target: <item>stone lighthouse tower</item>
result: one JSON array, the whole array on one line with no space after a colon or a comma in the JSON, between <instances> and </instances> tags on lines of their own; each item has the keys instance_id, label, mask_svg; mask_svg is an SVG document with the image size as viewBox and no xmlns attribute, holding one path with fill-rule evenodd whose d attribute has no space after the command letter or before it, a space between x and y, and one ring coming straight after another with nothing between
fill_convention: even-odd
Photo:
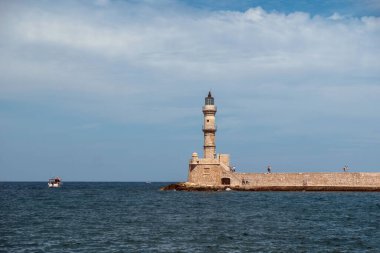
<instances>
[{"instance_id":1,"label":"stone lighthouse tower","mask_svg":"<svg viewBox=\"0 0 380 253\"><path fill-rule=\"evenodd\" d=\"M196 152L193 153L189 163L189 167L188 182L199 185L236 185L240 183L240 178L236 177L231 169L229 155L227 154L216 154L215 135L217 128L215 122L215 115L217 111L211 92L210 91L205 99L205 103L202 109L204 116L203 128L202 128L204 135L204 157L200 158Z\"/></svg>"},{"instance_id":2,"label":"stone lighthouse tower","mask_svg":"<svg viewBox=\"0 0 380 253\"><path fill-rule=\"evenodd\" d=\"M216 157L215 134L217 129L216 127L215 120L215 115L217 111L217 109L215 105L214 104L214 99L211 94L211 92L209 92L207 97L205 99L205 105L203 106L204 122L203 126L204 138L204 158L212 158L212 159L216 158Z\"/></svg>"}]
</instances>

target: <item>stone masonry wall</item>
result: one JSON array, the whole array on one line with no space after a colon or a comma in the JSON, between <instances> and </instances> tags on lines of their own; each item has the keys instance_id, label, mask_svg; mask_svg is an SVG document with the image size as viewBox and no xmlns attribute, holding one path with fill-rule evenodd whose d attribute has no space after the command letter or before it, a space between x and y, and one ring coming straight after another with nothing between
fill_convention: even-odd
<instances>
[{"instance_id":1,"label":"stone masonry wall","mask_svg":"<svg viewBox=\"0 0 380 253\"><path fill-rule=\"evenodd\" d=\"M275 173L271 174L255 173L234 173L243 181L248 181L248 183L242 186L248 187L250 186L255 187L278 186L336 186L359 187L370 187L375 186L380 187L380 173L350 173L347 172L343 173Z\"/></svg>"},{"instance_id":2,"label":"stone masonry wall","mask_svg":"<svg viewBox=\"0 0 380 253\"><path fill-rule=\"evenodd\" d=\"M198 164L190 164L189 171L188 182L200 185L205 185L210 186L221 185L222 178L229 178L231 182L231 185L240 185L241 180L238 176L231 172L226 170L221 167L220 163L209 164L202 163Z\"/></svg>"},{"instance_id":3,"label":"stone masonry wall","mask_svg":"<svg viewBox=\"0 0 380 253\"><path fill-rule=\"evenodd\" d=\"M219 167L217 164L197 164L199 165L194 165L193 168L190 164L190 169L188 181L189 182L202 185L215 185L215 183L220 181L221 175Z\"/></svg>"}]
</instances>

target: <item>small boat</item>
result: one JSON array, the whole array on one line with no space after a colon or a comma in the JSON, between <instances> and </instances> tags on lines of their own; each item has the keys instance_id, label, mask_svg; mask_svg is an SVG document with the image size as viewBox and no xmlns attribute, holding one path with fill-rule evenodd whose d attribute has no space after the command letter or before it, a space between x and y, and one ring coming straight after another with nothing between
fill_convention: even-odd
<instances>
[{"instance_id":1,"label":"small boat","mask_svg":"<svg viewBox=\"0 0 380 253\"><path fill-rule=\"evenodd\" d=\"M49 188L57 188L61 186L62 184L61 179L58 177L53 178L49 179L48 184Z\"/></svg>"}]
</instances>

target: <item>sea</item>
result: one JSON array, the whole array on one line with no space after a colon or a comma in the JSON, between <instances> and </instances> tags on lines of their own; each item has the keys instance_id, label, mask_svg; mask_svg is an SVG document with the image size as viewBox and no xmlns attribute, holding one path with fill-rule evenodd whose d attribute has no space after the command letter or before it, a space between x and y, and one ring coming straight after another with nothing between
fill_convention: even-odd
<instances>
[{"instance_id":1,"label":"sea","mask_svg":"<svg viewBox=\"0 0 380 253\"><path fill-rule=\"evenodd\" d=\"M0 182L0 252L168 252L380 252L380 192L237 192L233 191L215 192L196 192L160 191L159 188L170 183L80 182L65 182L61 188L47 188L47 182Z\"/></svg>"}]
</instances>

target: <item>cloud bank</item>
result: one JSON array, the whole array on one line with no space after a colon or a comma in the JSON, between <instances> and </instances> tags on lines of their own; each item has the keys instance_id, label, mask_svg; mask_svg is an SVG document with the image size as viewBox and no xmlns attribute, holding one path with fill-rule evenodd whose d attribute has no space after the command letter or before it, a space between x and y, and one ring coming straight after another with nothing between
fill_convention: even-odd
<instances>
[{"instance_id":1,"label":"cloud bank","mask_svg":"<svg viewBox=\"0 0 380 253\"><path fill-rule=\"evenodd\" d=\"M335 14L331 17L313 16L300 12L285 14L278 12L268 12L259 7L249 9L245 12L215 11L206 12L179 5L163 8L158 5L137 4L101 1L92 5L69 2L64 6L43 6L10 4L2 9L10 9L3 18L6 22L1 31L3 40L1 68L5 71L1 87L4 92L26 92L46 90L57 92L82 92L82 95L108 103L108 99L119 101L116 106L110 105L110 110L115 111L125 103L120 100L129 100L136 106L143 106L147 102L144 98L150 97L152 102L163 106L162 101L170 100L168 106L174 106L181 90L193 96L202 94L208 89L214 89L223 99L230 94L240 98L235 105L247 108L256 107L260 104L266 105L268 100L299 99L299 104L306 102L304 96L317 100L324 99L352 107L352 111L363 103L368 103L368 98L379 94L380 18L372 17L350 18ZM366 97L365 101L356 101L361 97ZM361 110L360 114L373 111ZM159 95L153 99L151 94ZM163 114L161 119L168 120ZM349 105L356 100L355 105Z\"/></svg>"},{"instance_id":2,"label":"cloud bank","mask_svg":"<svg viewBox=\"0 0 380 253\"><path fill-rule=\"evenodd\" d=\"M380 138L378 131L380 124L377 110L380 106L380 18L372 16L355 17L343 16L338 13L328 17L299 12L284 13L276 11L267 11L259 6L242 11L214 11L198 9L179 3L166 3L103 1L87 2L67 1L59 3L47 1L43 2L25 2L3 1L1 5L0 46L1 59L0 98L11 101L26 101L52 104L66 111L122 124L170 125L180 127L197 127L200 123L200 108L203 96L212 88L221 107L219 129L224 131L222 140L229 145L233 142L270 143L277 146L280 139L295 139L301 148L309 145L308 139L316 142L321 138L333 138L335 144L328 143L340 150L347 145L379 150ZM380 161L372 158L371 166ZM240 157L245 166L249 161ZM188 133L178 133L176 139ZM325 145L316 143L319 148Z\"/></svg>"}]
</instances>

